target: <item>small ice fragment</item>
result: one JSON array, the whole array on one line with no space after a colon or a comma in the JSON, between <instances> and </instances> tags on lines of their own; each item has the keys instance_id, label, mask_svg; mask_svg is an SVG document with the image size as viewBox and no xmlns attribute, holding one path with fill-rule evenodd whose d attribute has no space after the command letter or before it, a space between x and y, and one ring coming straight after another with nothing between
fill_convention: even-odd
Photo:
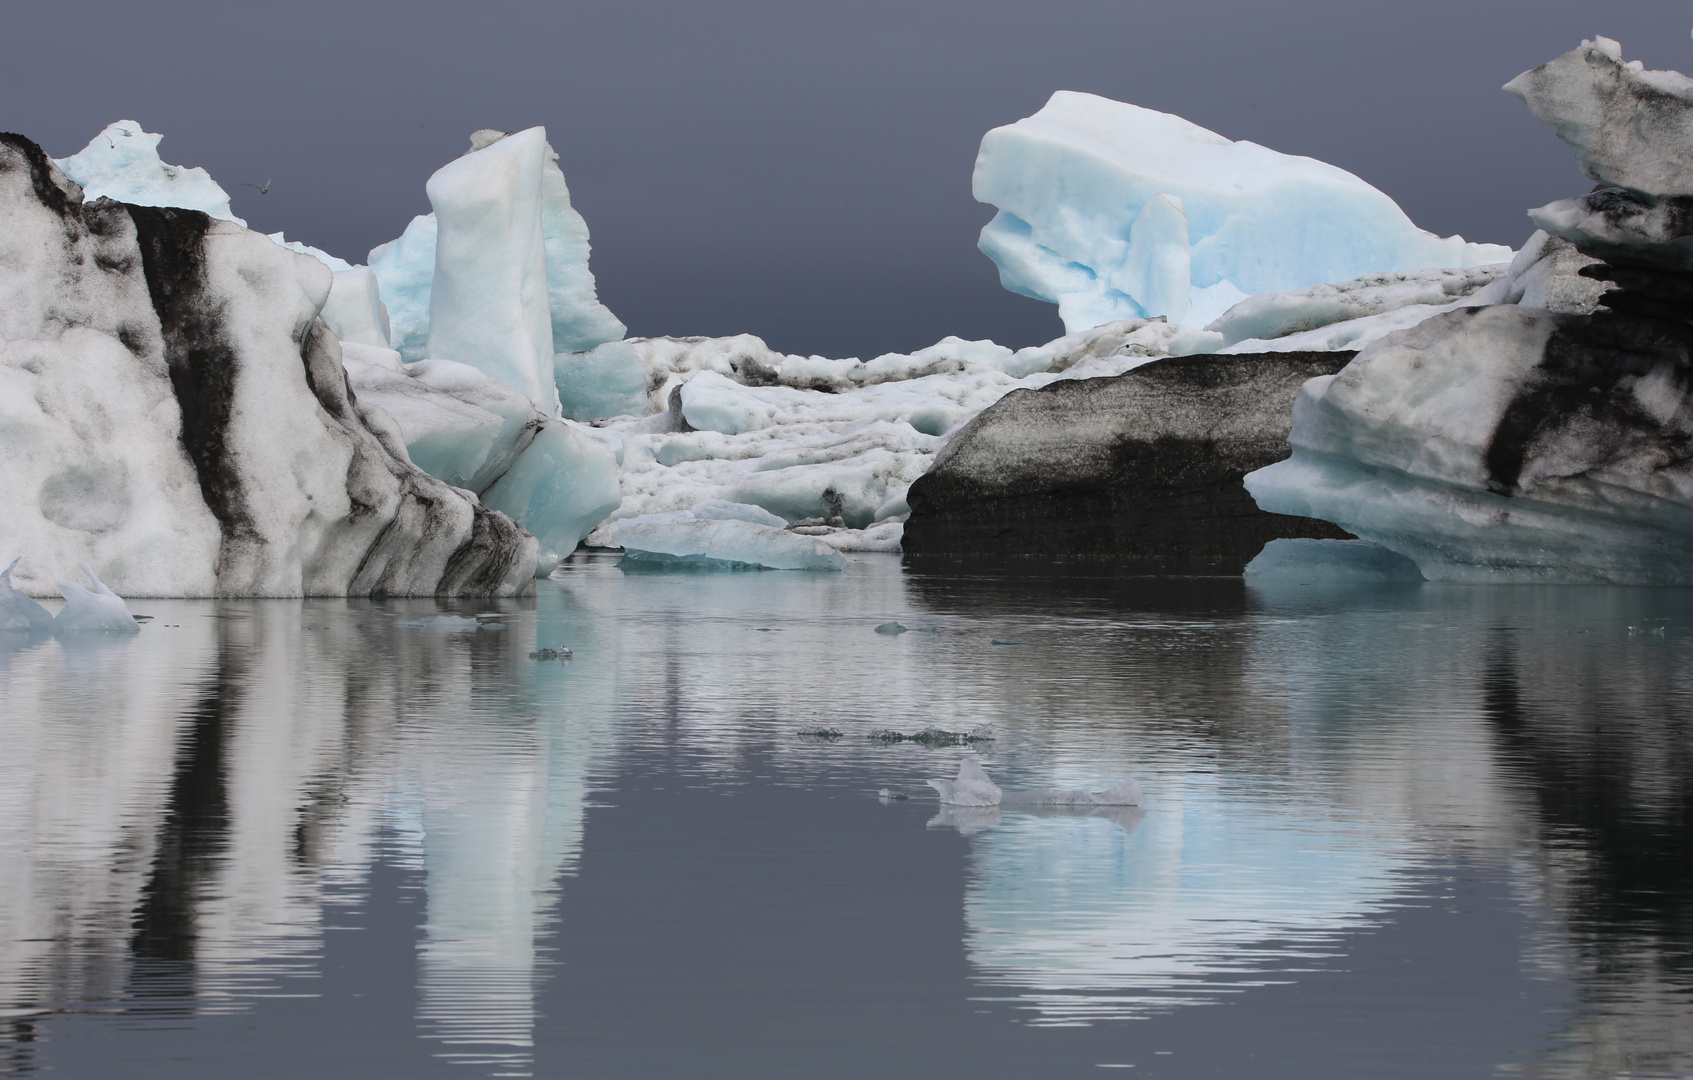
<instances>
[{"instance_id":1,"label":"small ice fragment","mask_svg":"<svg viewBox=\"0 0 1693 1080\"><path fill-rule=\"evenodd\" d=\"M882 788L878 794L880 799L884 801L906 801L909 797L902 793L894 792L887 788Z\"/></svg>"},{"instance_id":2,"label":"small ice fragment","mask_svg":"<svg viewBox=\"0 0 1693 1080\"><path fill-rule=\"evenodd\" d=\"M53 616L36 601L15 588L11 582L11 573L22 559L14 559L0 575L0 629L11 629L31 631L47 631L53 627Z\"/></svg>"},{"instance_id":3,"label":"small ice fragment","mask_svg":"<svg viewBox=\"0 0 1693 1080\"><path fill-rule=\"evenodd\" d=\"M540 661L566 661L572 658L572 653L570 649L565 647L557 648L541 648L528 654L529 659Z\"/></svg>"},{"instance_id":4,"label":"small ice fragment","mask_svg":"<svg viewBox=\"0 0 1693 1080\"><path fill-rule=\"evenodd\" d=\"M55 631L139 631L139 625L130 614L125 603L97 577L89 563L83 562L78 565L94 584L93 590L75 583L59 583L57 587L67 602L55 618L53 624Z\"/></svg>"},{"instance_id":5,"label":"small ice fragment","mask_svg":"<svg viewBox=\"0 0 1693 1080\"><path fill-rule=\"evenodd\" d=\"M814 726L800 729L797 734L803 736L831 740L835 740L843 737L843 733L837 729L830 727Z\"/></svg>"},{"instance_id":6,"label":"small ice fragment","mask_svg":"<svg viewBox=\"0 0 1693 1080\"><path fill-rule=\"evenodd\" d=\"M897 622L889 622L878 625L874 629L874 633L885 635L898 635L908 632L908 628Z\"/></svg>"},{"instance_id":7,"label":"small ice fragment","mask_svg":"<svg viewBox=\"0 0 1693 1080\"><path fill-rule=\"evenodd\" d=\"M1009 640L992 639L991 644L995 646L1017 646L1026 645L1026 642Z\"/></svg>"},{"instance_id":8,"label":"small ice fragment","mask_svg":"<svg viewBox=\"0 0 1693 1080\"><path fill-rule=\"evenodd\" d=\"M978 760L972 756L966 756L961 761L957 776L954 780L930 779L926 782L938 792L942 802L950 805L987 807L1000 805L1003 791L984 773Z\"/></svg>"},{"instance_id":9,"label":"small ice fragment","mask_svg":"<svg viewBox=\"0 0 1693 1080\"><path fill-rule=\"evenodd\" d=\"M479 624L476 619L450 615L438 616L396 621L393 625L396 627L428 630L445 633L454 633L477 630Z\"/></svg>"},{"instance_id":10,"label":"small ice fragment","mask_svg":"<svg viewBox=\"0 0 1693 1080\"><path fill-rule=\"evenodd\" d=\"M482 622L478 624L478 629L488 631L498 631L503 630L507 627L504 623L494 622Z\"/></svg>"}]
</instances>

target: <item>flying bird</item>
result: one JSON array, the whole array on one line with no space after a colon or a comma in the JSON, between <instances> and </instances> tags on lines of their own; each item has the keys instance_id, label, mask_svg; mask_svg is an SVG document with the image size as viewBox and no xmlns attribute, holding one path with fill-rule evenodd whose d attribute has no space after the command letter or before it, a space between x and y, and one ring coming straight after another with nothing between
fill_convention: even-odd
<instances>
[{"instance_id":1,"label":"flying bird","mask_svg":"<svg viewBox=\"0 0 1693 1080\"><path fill-rule=\"evenodd\" d=\"M248 186L256 188L261 195L267 194L271 183L269 178L263 185L250 182L243 182L243 186Z\"/></svg>"}]
</instances>

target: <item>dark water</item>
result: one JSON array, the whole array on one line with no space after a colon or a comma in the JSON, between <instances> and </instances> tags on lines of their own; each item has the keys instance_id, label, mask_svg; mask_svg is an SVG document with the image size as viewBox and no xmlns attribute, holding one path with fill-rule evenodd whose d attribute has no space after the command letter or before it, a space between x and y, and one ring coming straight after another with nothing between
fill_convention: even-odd
<instances>
[{"instance_id":1,"label":"dark water","mask_svg":"<svg viewBox=\"0 0 1693 1080\"><path fill-rule=\"evenodd\" d=\"M841 574L623 574L612 561L573 564L532 599L500 605L503 629L451 632L393 625L420 616L493 610L428 602L135 602L153 621L132 638L58 642L0 634L0 1073L65 1077L1085 1077L1113 1068L1158 1077L1640 1077L1693 1075L1693 591L1533 587L1254 591L1237 582L925 577L867 556ZM1102 787L1131 774L1147 789L1145 812L1065 813L943 810L922 780L955 772L962 749L869 740L874 728L960 730L995 724L979 756L1004 787ZM528 659L539 645L573 648L569 663ZM875 634L890 619L925 633Z\"/></svg>"}]
</instances>

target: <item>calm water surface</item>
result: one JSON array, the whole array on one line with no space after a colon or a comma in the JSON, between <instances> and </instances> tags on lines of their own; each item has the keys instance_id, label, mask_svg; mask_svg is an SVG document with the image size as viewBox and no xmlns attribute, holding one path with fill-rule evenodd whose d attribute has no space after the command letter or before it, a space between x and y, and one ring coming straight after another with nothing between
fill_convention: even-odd
<instances>
[{"instance_id":1,"label":"calm water surface","mask_svg":"<svg viewBox=\"0 0 1693 1080\"><path fill-rule=\"evenodd\" d=\"M1693 591L1586 588L1247 589L1240 581L929 576L868 555L840 574L626 574L611 560L575 561L531 598L487 606L424 602L143 601L141 634L60 641L0 633L0 1073L62 1077L1100 1077L1104 1068L1146 1077L1685 1077L1693 1074ZM1148 791L1145 809L1087 814L943 810L923 779L954 774L963 749L869 740L872 729L965 728L995 725L978 754L1003 787L1103 787L1132 774ZM497 627L451 633L396 622L497 610ZM544 645L575 650L570 662L530 660ZM893 619L915 632L875 634Z\"/></svg>"}]
</instances>

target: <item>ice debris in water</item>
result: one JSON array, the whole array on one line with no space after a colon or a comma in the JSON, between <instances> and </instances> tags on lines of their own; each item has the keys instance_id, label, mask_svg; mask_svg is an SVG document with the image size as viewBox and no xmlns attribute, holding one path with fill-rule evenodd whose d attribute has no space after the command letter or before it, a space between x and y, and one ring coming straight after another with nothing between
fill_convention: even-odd
<instances>
[{"instance_id":1,"label":"ice debris in water","mask_svg":"<svg viewBox=\"0 0 1693 1080\"><path fill-rule=\"evenodd\" d=\"M54 619L54 629L58 631L139 631L139 625L128 610L126 603L101 581L87 562L78 565L93 583L92 589L71 582L60 582L57 586L67 603Z\"/></svg>"},{"instance_id":2,"label":"ice debris in water","mask_svg":"<svg viewBox=\"0 0 1693 1080\"><path fill-rule=\"evenodd\" d=\"M889 622L877 625L874 629L875 633L883 635L891 635L896 636L908 632L908 628L897 622Z\"/></svg>"},{"instance_id":3,"label":"ice debris in water","mask_svg":"<svg viewBox=\"0 0 1693 1080\"><path fill-rule=\"evenodd\" d=\"M13 560L0 575L0 629L35 631L50 631L54 622L52 615L32 598L15 588L11 581L11 575L21 559Z\"/></svg>"},{"instance_id":4,"label":"ice debris in water","mask_svg":"<svg viewBox=\"0 0 1693 1080\"><path fill-rule=\"evenodd\" d=\"M884 801L906 801L909 797L902 793L894 792L887 788L881 788L878 793L878 797Z\"/></svg>"},{"instance_id":5,"label":"ice debris in water","mask_svg":"<svg viewBox=\"0 0 1693 1080\"><path fill-rule=\"evenodd\" d=\"M1244 574L1250 583L1346 584L1416 583L1425 579L1414 561L1370 541L1303 538L1283 538L1270 541L1244 569Z\"/></svg>"},{"instance_id":6,"label":"ice debris in water","mask_svg":"<svg viewBox=\"0 0 1693 1080\"><path fill-rule=\"evenodd\" d=\"M938 792L943 803L959 806L992 807L1000 804L1002 797L1002 790L988 778L977 759L972 756L966 756L961 760L957 776L953 780L929 779L926 783Z\"/></svg>"},{"instance_id":7,"label":"ice debris in water","mask_svg":"<svg viewBox=\"0 0 1693 1080\"><path fill-rule=\"evenodd\" d=\"M796 535L781 528L744 520L704 520L691 518L680 520L654 520L649 518L620 521L613 535L625 553L625 562L663 567L718 569L842 570L846 564L845 556L818 540ZM652 515L660 519L669 515Z\"/></svg>"},{"instance_id":8,"label":"ice debris in water","mask_svg":"<svg viewBox=\"0 0 1693 1080\"><path fill-rule=\"evenodd\" d=\"M802 728L797 733L802 736L829 740L835 740L843 737L843 732L832 727L820 726Z\"/></svg>"},{"instance_id":9,"label":"ice debris in water","mask_svg":"<svg viewBox=\"0 0 1693 1080\"><path fill-rule=\"evenodd\" d=\"M563 661L572 659L573 653L571 649L562 646L558 648L541 648L528 654L528 659L540 661Z\"/></svg>"},{"instance_id":10,"label":"ice debris in water","mask_svg":"<svg viewBox=\"0 0 1693 1080\"><path fill-rule=\"evenodd\" d=\"M873 740L892 743L909 742L930 746L958 746L983 741L992 741L995 737L995 730L992 724L984 724L972 728L965 732L954 732L934 727L930 727L913 734L906 734L894 729L874 729L867 737Z\"/></svg>"}]
</instances>

